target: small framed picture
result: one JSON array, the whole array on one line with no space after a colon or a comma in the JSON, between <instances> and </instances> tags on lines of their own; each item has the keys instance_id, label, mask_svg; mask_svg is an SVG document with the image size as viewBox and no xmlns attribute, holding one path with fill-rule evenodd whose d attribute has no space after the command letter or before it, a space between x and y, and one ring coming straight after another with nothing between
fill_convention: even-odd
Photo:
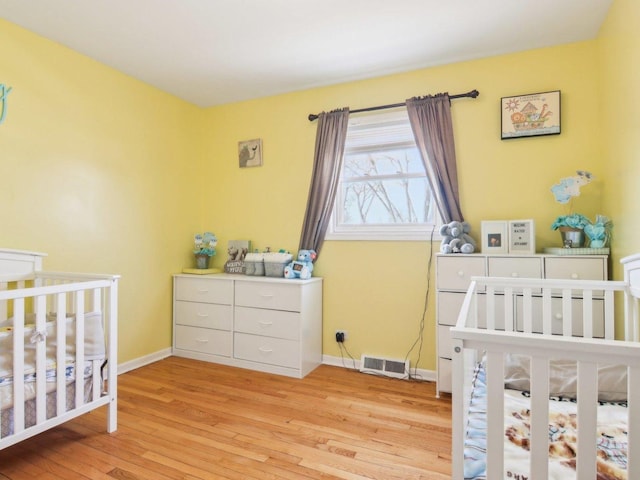
<instances>
[{"instance_id":1,"label":"small framed picture","mask_svg":"<svg viewBox=\"0 0 640 480\"><path fill-rule=\"evenodd\" d=\"M527 219L525 220L509 220L509 253L520 254L535 254L535 225L533 219Z\"/></svg>"},{"instance_id":2,"label":"small framed picture","mask_svg":"<svg viewBox=\"0 0 640 480\"><path fill-rule=\"evenodd\" d=\"M560 134L561 130L561 114L560 90L501 98L501 140L525 137Z\"/></svg>"},{"instance_id":3,"label":"small framed picture","mask_svg":"<svg viewBox=\"0 0 640 480\"><path fill-rule=\"evenodd\" d=\"M509 240L508 235L508 222L505 220L501 220L497 221L482 221L481 224L482 246L482 253L508 253Z\"/></svg>"},{"instance_id":4,"label":"small framed picture","mask_svg":"<svg viewBox=\"0 0 640 480\"><path fill-rule=\"evenodd\" d=\"M242 141L238 142L238 147L239 167L241 168L262 166L263 162L262 155L262 139L254 139L252 140Z\"/></svg>"}]
</instances>

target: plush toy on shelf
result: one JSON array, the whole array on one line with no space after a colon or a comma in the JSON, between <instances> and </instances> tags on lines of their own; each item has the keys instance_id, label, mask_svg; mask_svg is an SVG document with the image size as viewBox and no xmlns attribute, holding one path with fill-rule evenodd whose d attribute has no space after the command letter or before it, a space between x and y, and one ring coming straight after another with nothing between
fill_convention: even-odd
<instances>
[{"instance_id":1,"label":"plush toy on shelf","mask_svg":"<svg viewBox=\"0 0 640 480\"><path fill-rule=\"evenodd\" d=\"M313 250L300 250L298 253L297 259L289 263L284 270L284 277L289 279L298 278L305 280L311 278L313 270L313 261L317 258L317 253Z\"/></svg>"},{"instance_id":2,"label":"plush toy on shelf","mask_svg":"<svg viewBox=\"0 0 640 480\"><path fill-rule=\"evenodd\" d=\"M474 252L476 247L476 242L469 234L471 226L466 222L451 221L450 223L442 225L440 232L442 239L440 251L445 254L456 253L462 253L469 254Z\"/></svg>"}]
</instances>

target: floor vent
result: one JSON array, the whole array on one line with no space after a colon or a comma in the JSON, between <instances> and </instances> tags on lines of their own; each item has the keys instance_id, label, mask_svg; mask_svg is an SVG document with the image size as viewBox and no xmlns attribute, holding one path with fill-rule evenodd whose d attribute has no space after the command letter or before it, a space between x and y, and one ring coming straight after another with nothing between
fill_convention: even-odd
<instances>
[{"instance_id":1,"label":"floor vent","mask_svg":"<svg viewBox=\"0 0 640 480\"><path fill-rule=\"evenodd\" d=\"M362 355L360 365L360 371L364 373L376 374L398 378L408 378L409 368L409 360L402 361L366 355Z\"/></svg>"}]
</instances>

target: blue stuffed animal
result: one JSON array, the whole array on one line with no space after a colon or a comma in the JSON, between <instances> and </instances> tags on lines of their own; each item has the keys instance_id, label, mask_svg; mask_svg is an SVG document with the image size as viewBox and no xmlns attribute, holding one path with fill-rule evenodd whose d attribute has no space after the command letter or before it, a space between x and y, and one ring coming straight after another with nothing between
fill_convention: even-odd
<instances>
[{"instance_id":1,"label":"blue stuffed animal","mask_svg":"<svg viewBox=\"0 0 640 480\"><path fill-rule=\"evenodd\" d=\"M284 277L289 279L298 278L305 280L311 278L313 270L313 261L317 258L317 253L313 250L300 250L298 253L297 260L293 261L286 266L284 270Z\"/></svg>"}]
</instances>

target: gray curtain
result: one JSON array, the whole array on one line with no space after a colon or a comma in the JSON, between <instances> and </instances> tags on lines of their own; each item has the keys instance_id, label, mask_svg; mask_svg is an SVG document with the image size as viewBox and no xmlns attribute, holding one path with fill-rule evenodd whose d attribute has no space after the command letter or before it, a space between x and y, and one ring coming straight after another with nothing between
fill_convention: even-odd
<instances>
[{"instance_id":1,"label":"gray curtain","mask_svg":"<svg viewBox=\"0 0 640 480\"><path fill-rule=\"evenodd\" d=\"M407 100L406 105L415 140L422 157L430 184L435 197L438 209L444 223L448 223L453 220L464 221L460 206L456 160L449 95L445 93L419 98L415 97Z\"/></svg>"},{"instance_id":2,"label":"gray curtain","mask_svg":"<svg viewBox=\"0 0 640 480\"><path fill-rule=\"evenodd\" d=\"M349 113L349 108L328 112L321 113L318 119L313 170L305 216L299 245L299 249L313 249L319 255L328 226L336 194L341 168L347 132Z\"/></svg>"}]
</instances>

